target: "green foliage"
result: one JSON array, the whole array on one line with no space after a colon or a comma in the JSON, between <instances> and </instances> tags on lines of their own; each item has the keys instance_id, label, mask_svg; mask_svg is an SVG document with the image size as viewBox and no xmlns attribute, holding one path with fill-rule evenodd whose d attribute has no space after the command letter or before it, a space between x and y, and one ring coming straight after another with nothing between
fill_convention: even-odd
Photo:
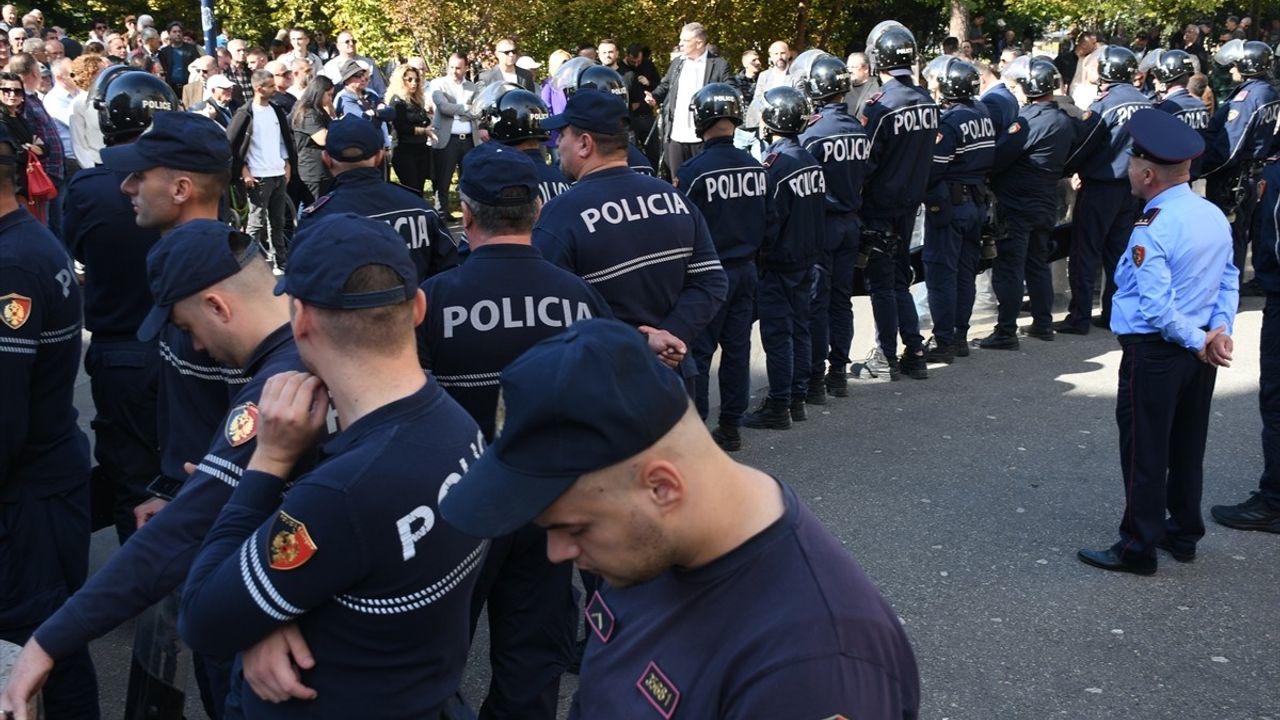
<instances>
[{"instance_id":1,"label":"green foliage","mask_svg":"<svg viewBox=\"0 0 1280 720\"><path fill-rule=\"evenodd\" d=\"M1222 5L1221 0L1095 0L1085 3L1074 0L1008 0L1007 6L1009 10L1019 15L1045 22L1076 23L1100 27L1120 24L1134 26L1152 24L1173 26L1188 20L1212 16L1215 9Z\"/></svg>"}]
</instances>

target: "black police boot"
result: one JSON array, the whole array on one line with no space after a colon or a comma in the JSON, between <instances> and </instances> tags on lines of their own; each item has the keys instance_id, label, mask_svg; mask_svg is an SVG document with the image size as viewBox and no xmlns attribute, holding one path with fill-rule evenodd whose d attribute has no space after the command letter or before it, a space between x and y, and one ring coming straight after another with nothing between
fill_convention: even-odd
<instances>
[{"instance_id":1,"label":"black police boot","mask_svg":"<svg viewBox=\"0 0 1280 720\"><path fill-rule=\"evenodd\" d=\"M899 361L899 365L902 373L914 379L921 380L928 378L927 361L923 351L905 351L903 355Z\"/></svg>"},{"instance_id":2,"label":"black police boot","mask_svg":"<svg viewBox=\"0 0 1280 720\"><path fill-rule=\"evenodd\" d=\"M1053 329L1059 333L1078 335L1088 335L1091 327L1089 322L1080 323L1069 318L1053 323Z\"/></svg>"},{"instance_id":3,"label":"black police boot","mask_svg":"<svg viewBox=\"0 0 1280 720\"><path fill-rule=\"evenodd\" d=\"M730 452L741 450L741 438L739 429L736 427L731 427L723 425L718 425L711 433L712 438L721 449Z\"/></svg>"},{"instance_id":4,"label":"black police boot","mask_svg":"<svg viewBox=\"0 0 1280 720\"><path fill-rule=\"evenodd\" d=\"M1260 494L1255 492L1249 499L1242 503L1234 505L1220 505L1211 507L1211 515L1217 523L1236 529L1280 533L1280 508L1272 508Z\"/></svg>"},{"instance_id":5,"label":"black police boot","mask_svg":"<svg viewBox=\"0 0 1280 720\"><path fill-rule=\"evenodd\" d=\"M826 387L822 378L815 379L811 378L808 385L808 389L803 402L813 405L825 405L827 401L827 394Z\"/></svg>"},{"instance_id":6,"label":"black police boot","mask_svg":"<svg viewBox=\"0 0 1280 720\"><path fill-rule=\"evenodd\" d=\"M844 398L849 396L847 376L844 370L833 367L829 369L824 381L828 395L840 398Z\"/></svg>"},{"instance_id":7,"label":"black police boot","mask_svg":"<svg viewBox=\"0 0 1280 720\"><path fill-rule=\"evenodd\" d=\"M895 358L888 358L886 362L888 374L890 381L899 381L901 378L901 368L898 358L894 357Z\"/></svg>"},{"instance_id":8,"label":"black police boot","mask_svg":"<svg viewBox=\"0 0 1280 720\"><path fill-rule=\"evenodd\" d=\"M789 409L790 413L790 417L793 422L801 422L807 420L805 402L803 398L794 398L790 403Z\"/></svg>"},{"instance_id":9,"label":"black police boot","mask_svg":"<svg viewBox=\"0 0 1280 720\"><path fill-rule=\"evenodd\" d=\"M1038 326L1034 325L1024 326L1019 329L1020 334L1025 336L1035 338L1044 341L1054 341L1056 336L1054 329L1051 326L1045 327Z\"/></svg>"},{"instance_id":10,"label":"black police boot","mask_svg":"<svg viewBox=\"0 0 1280 720\"><path fill-rule=\"evenodd\" d=\"M785 399L777 400L766 398L755 411L749 413L744 417L743 426L754 429L762 429L785 430L791 427L792 419L789 406L789 400Z\"/></svg>"},{"instance_id":11,"label":"black police boot","mask_svg":"<svg viewBox=\"0 0 1280 720\"><path fill-rule=\"evenodd\" d=\"M957 355L956 350L954 345L940 342L935 337L930 339L924 356L927 363L933 363L952 364Z\"/></svg>"},{"instance_id":12,"label":"black police boot","mask_svg":"<svg viewBox=\"0 0 1280 720\"><path fill-rule=\"evenodd\" d=\"M954 348L956 357L970 357L970 350L967 335L957 335L955 339Z\"/></svg>"},{"instance_id":13,"label":"black police boot","mask_svg":"<svg viewBox=\"0 0 1280 720\"><path fill-rule=\"evenodd\" d=\"M1016 335L997 330L988 336L979 341L978 346L982 349L1005 350L1016 350L1020 348L1020 343Z\"/></svg>"}]
</instances>

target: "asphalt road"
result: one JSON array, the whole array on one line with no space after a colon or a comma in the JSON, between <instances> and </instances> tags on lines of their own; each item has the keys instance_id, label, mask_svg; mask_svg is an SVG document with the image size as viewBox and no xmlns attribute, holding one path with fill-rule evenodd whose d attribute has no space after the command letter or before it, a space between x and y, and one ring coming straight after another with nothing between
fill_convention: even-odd
<instances>
[{"instance_id":1,"label":"asphalt road","mask_svg":"<svg viewBox=\"0 0 1280 720\"><path fill-rule=\"evenodd\" d=\"M934 366L927 381L858 380L847 399L832 399L788 432L744 431L744 449L735 457L788 481L865 568L901 616L918 655L923 693L922 719L1015 718L1280 720L1280 536L1223 529L1210 521L1196 561L1183 566L1163 557L1158 575L1147 578L1106 573L1080 564L1073 555L1080 548L1112 544L1123 505L1114 414L1118 346L1109 332L1095 331L1087 337L1061 337L1053 344L1027 339L1017 352L979 351L951 366ZM1255 486L1262 466L1256 393L1261 300L1250 298L1236 323L1236 365L1219 373L1207 450L1204 507L1241 501ZM126 627L94 643L105 718L121 717L132 629ZM487 676L483 627L463 686L473 702L483 697ZM860 354L871 346L870 310L865 298L858 298L855 349ZM115 542L105 531L94 538L95 566L109 554ZM85 425L92 413L86 383L79 392ZM755 359L755 388L764 388L762 357ZM568 674L561 689L566 700L576 683ZM203 717L191 704L190 718Z\"/></svg>"}]
</instances>

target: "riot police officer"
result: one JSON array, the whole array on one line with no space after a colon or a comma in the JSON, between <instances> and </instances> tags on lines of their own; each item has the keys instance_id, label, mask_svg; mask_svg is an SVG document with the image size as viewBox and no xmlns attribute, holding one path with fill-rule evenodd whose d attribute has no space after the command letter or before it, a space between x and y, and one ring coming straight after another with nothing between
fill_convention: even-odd
<instances>
[{"instance_id":1,"label":"riot police officer","mask_svg":"<svg viewBox=\"0 0 1280 720\"><path fill-rule=\"evenodd\" d=\"M869 291L881 349L889 365L891 379L898 380L900 372L918 380L928 377L918 316L909 289L912 273L909 249L916 213L925 197L938 126L938 107L926 91L913 83L912 70L917 46L911 31L894 21L886 21L872 30L867 43L871 65L879 74L883 89L867 101L865 128L871 140L870 170L864 182L860 257L865 257L864 277ZM897 334L901 334L905 347L901 360L897 356Z\"/></svg>"},{"instance_id":2,"label":"riot police officer","mask_svg":"<svg viewBox=\"0 0 1280 720\"><path fill-rule=\"evenodd\" d=\"M927 193L925 234L923 256L929 305L934 325L933 343L925 357L930 362L950 363L956 358L958 346L966 344L970 318L976 292L975 283L981 251L981 232L988 205L985 181L994 160L996 129L984 104L974 99L981 85L977 68L957 58L943 57L937 69L938 94L943 103Z\"/></svg>"},{"instance_id":3,"label":"riot police officer","mask_svg":"<svg viewBox=\"0 0 1280 720\"><path fill-rule=\"evenodd\" d=\"M160 473L157 411L160 356L156 343L138 341L136 332L152 302L146 281L146 253L159 237L158 229L136 227L130 199L119 191L127 174L101 165L79 171L65 187L63 238L76 259L84 265L85 326L93 335L85 360L97 417L92 422L97 479L110 483L114 491L113 516L119 540L123 543L137 527L133 509L152 496L146 489ZM177 110L179 101L168 84L148 72L114 65L93 86L101 131L108 147L132 142L150 126L156 110Z\"/></svg>"},{"instance_id":4,"label":"riot police officer","mask_svg":"<svg viewBox=\"0 0 1280 720\"><path fill-rule=\"evenodd\" d=\"M1130 49L1109 45L1099 59L1099 97L1089 108L1097 119L1088 136L1068 160L1069 165L1079 161L1082 185L1076 198L1069 265L1071 300L1068 316L1054 326L1057 330L1071 334L1087 334L1090 330L1094 289L1100 267L1105 277L1101 316L1093 325L1108 327L1112 295L1115 290L1113 277L1116 264L1127 242L1131 226L1139 211L1139 203L1130 193L1127 173L1132 141L1126 130L1129 117L1152 104L1133 83L1138 60Z\"/></svg>"},{"instance_id":5,"label":"riot police officer","mask_svg":"<svg viewBox=\"0 0 1280 720\"><path fill-rule=\"evenodd\" d=\"M1037 58L1031 62L1027 75L1018 77L1019 91L1026 99L1018 117L1009 126L1003 139L997 143L991 176L995 196L998 234L997 254L993 261L991 282L997 298L997 324L994 332L979 343L985 349L1015 349L1019 346L1017 321L1022 305L1024 282L1030 299L1033 322L1022 333L1043 340L1053 340L1052 307L1054 294L1049 263L1050 237L1058 216L1058 186L1075 139L1076 126L1066 112L1056 106L1053 97L1060 79L1057 69L1049 59Z\"/></svg>"},{"instance_id":6,"label":"riot police officer","mask_svg":"<svg viewBox=\"0 0 1280 720\"><path fill-rule=\"evenodd\" d=\"M569 189L570 183L557 166L548 163L542 149L550 136L550 132L541 127L541 121L548 116L549 110L538 95L511 84L496 84L481 93L486 101L480 102L479 125L490 134L491 140L521 151L533 161L539 176L539 193L544 204Z\"/></svg>"},{"instance_id":7,"label":"riot police officer","mask_svg":"<svg viewBox=\"0 0 1280 720\"><path fill-rule=\"evenodd\" d=\"M748 428L782 430L790 428L792 422L806 420L805 403L813 352L809 329L811 292L815 281L815 267L824 246L825 183L822 166L797 141L807 125L813 109L805 95L788 85L769 89L762 97L761 122L770 142L764 164L769 180L770 201L768 223L759 256L760 278L757 290L757 310L769 384L768 395L756 410L745 417L744 424Z\"/></svg>"},{"instance_id":8,"label":"riot police officer","mask_svg":"<svg viewBox=\"0 0 1280 720\"><path fill-rule=\"evenodd\" d=\"M1201 166L1206 182L1206 197L1223 211L1231 222L1234 247L1233 261L1237 268L1243 267L1256 201L1256 180L1262 161L1270 154L1280 108L1280 97L1267 79L1273 63L1273 53L1267 43L1235 39L1224 44L1214 56L1214 62L1229 69L1233 81L1239 83L1219 106L1205 132L1206 147Z\"/></svg>"},{"instance_id":9,"label":"riot police officer","mask_svg":"<svg viewBox=\"0 0 1280 720\"><path fill-rule=\"evenodd\" d=\"M700 415L705 421L709 412L709 377L711 361L718 346L721 352L718 374L721 404L717 425L711 435L720 447L731 452L741 448L740 425L749 405L750 385L751 328L758 276L754 259L764 237L768 199L768 185L765 170L753 157L733 144L735 130L743 121L743 99L735 88L725 83L711 83L698 90L691 102L695 130L704 145L702 151L681 165L674 184L703 213L728 280L727 298L705 330L694 340L693 353L697 371L694 400Z\"/></svg>"},{"instance_id":10,"label":"riot police officer","mask_svg":"<svg viewBox=\"0 0 1280 720\"><path fill-rule=\"evenodd\" d=\"M580 90L593 89L619 97L626 103L628 99L628 93L625 81L617 71L585 58L575 58L565 63L557 72L554 81L568 98ZM645 155L636 145L637 141L630 128L629 116L627 120L629 142L628 147L628 166L634 171L643 175L656 176L654 169Z\"/></svg>"},{"instance_id":11,"label":"riot police officer","mask_svg":"<svg viewBox=\"0 0 1280 720\"><path fill-rule=\"evenodd\" d=\"M803 82L804 90L815 106L815 113L798 139L801 144L822 166L825 184L824 242L819 260L810 320L813 350L806 401L815 404L824 404L827 391L838 397L848 396L846 374L853 335L852 294L861 227L858 218L871 143L860 122L848 113L844 98L851 86L851 76L844 60L825 55L813 61Z\"/></svg>"},{"instance_id":12,"label":"riot police officer","mask_svg":"<svg viewBox=\"0 0 1280 720\"><path fill-rule=\"evenodd\" d=\"M1209 121L1209 113L1202 99L1191 94L1187 90L1188 81L1196 71L1192 55L1182 50L1173 49L1162 51L1158 60L1150 72L1156 82L1162 98L1155 108L1174 115L1195 130L1202 131L1207 129Z\"/></svg>"},{"instance_id":13,"label":"riot police officer","mask_svg":"<svg viewBox=\"0 0 1280 720\"><path fill-rule=\"evenodd\" d=\"M322 160L335 178L331 190L303 211L299 229L307 223L332 214L352 212L385 222L400 234L410 251L422 280L458 264L457 244L438 214L425 202L420 194L404 186L387 182L383 178L384 137L378 127L359 116L348 116L333 122L328 129Z\"/></svg>"}]
</instances>

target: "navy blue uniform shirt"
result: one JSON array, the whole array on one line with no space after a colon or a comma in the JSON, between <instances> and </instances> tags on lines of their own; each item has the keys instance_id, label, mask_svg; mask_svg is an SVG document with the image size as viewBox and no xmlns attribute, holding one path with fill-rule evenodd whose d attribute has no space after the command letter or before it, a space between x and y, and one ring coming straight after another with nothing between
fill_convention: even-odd
<instances>
[{"instance_id":1,"label":"navy blue uniform shirt","mask_svg":"<svg viewBox=\"0 0 1280 720\"><path fill-rule=\"evenodd\" d=\"M730 552L695 570L673 569L647 582L620 590L605 586L586 605L590 630L577 693L568 716L574 720L651 720L656 717L731 720L850 718L885 720L918 718L920 689L916 662L907 637L897 617L845 548L828 532L788 486L781 484L786 508L783 517Z\"/></svg>"},{"instance_id":2,"label":"navy blue uniform shirt","mask_svg":"<svg viewBox=\"0 0 1280 720\"><path fill-rule=\"evenodd\" d=\"M826 187L822 168L809 152L802 148L796 138L782 137L768 147L765 165L769 182L770 201L767 225L758 263L761 270L771 270L783 272L808 269L818 261L825 239L825 203Z\"/></svg>"},{"instance_id":3,"label":"navy blue uniform shirt","mask_svg":"<svg viewBox=\"0 0 1280 720\"><path fill-rule=\"evenodd\" d=\"M960 183L968 185L982 185L994 164L996 132L995 126L984 105L971 100L951 103L942 113L935 146L930 176L930 187L943 183Z\"/></svg>"},{"instance_id":4,"label":"navy blue uniform shirt","mask_svg":"<svg viewBox=\"0 0 1280 720\"><path fill-rule=\"evenodd\" d=\"M1204 132L1208 127L1210 118L1207 108L1201 99L1189 93L1185 87L1174 87L1155 108L1174 115L1195 130Z\"/></svg>"},{"instance_id":5,"label":"navy blue uniform shirt","mask_svg":"<svg viewBox=\"0 0 1280 720\"><path fill-rule=\"evenodd\" d=\"M291 485L281 502L286 480L258 471L247 471L221 513L194 563L184 593L178 630L194 650L216 656L245 651L282 624L296 623L317 662L313 669L300 671L302 683L317 690L318 698L272 705L260 699L244 682L237 685L246 717L430 719L458 689L470 641L470 596L487 543L462 534L439 519L437 503L483 449L483 440L474 421L428 377L425 384L418 392L380 407L356 420L324 446L321 462Z\"/></svg>"},{"instance_id":6,"label":"navy blue uniform shirt","mask_svg":"<svg viewBox=\"0 0 1280 720\"><path fill-rule=\"evenodd\" d=\"M1252 251L1252 263L1257 281L1264 291L1270 293L1280 293L1280 219L1277 212L1277 207L1280 203L1280 157L1272 157L1264 168L1261 183L1261 197L1256 215L1260 220L1259 232Z\"/></svg>"},{"instance_id":7,"label":"navy blue uniform shirt","mask_svg":"<svg viewBox=\"0 0 1280 720\"><path fill-rule=\"evenodd\" d=\"M206 353L195 349L191 335L168 322L161 332L158 345L161 358L157 413L161 454L160 472L167 478L178 480L188 477L183 466L201 457L235 397L241 392L249 380L240 369L223 366Z\"/></svg>"},{"instance_id":8,"label":"navy blue uniform shirt","mask_svg":"<svg viewBox=\"0 0 1280 720\"><path fill-rule=\"evenodd\" d=\"M1123 181L1127 179L1128 165L1132 152L1132 140L1127 130L1128 119L1139 110L1151 107L1151 102L1134 86L1123 83L1112 83L1104 89L1088 111L1099 119L1092 127L1090 135L1102 135L1104 139L1099 140L1089 137L1084 140L1078 152L1089 153L1086 157L1081 157L1080 174L1083 179L1099 181Z\"/></svg>"},{"instance_id":9,"label":"navy blue uniform shirt","mask_svg":"<svg viewBox=\"0 0 1280 720\"><path fill-rule=\"evenodd\" d=\"M334 214L349 212L387 223L403 237L419 272L419 282L434 274L458 264L458 245L434 210L413 190L383 181L381 168L356 168L337 175L331 191L304 210L300 220L300 227L304 227L309 221Z\"/></svg>"},{"instance_id":10,"label":"navy blue uniform shirt","mask_svg":"<svg viewBox=\"0 0 1280 720\"><path fill-rule=\"evenodd\" d=\"M844 102L824 104L812 117L807 128L800 135L798 140L802 147L812 155L822 167L826 186L826 209L828 213L841 214L858 212L862 203L863 184L871 149L870 140L860 122L849 114Z\"/></svg>"},{"instance_id":11,"label":"navy blue uniform shirt","mask_svg":"<svg viewBox=\"0 0 1280 720\"><path fill-rule=\"evenodd\" d=\"M1072 151L1077 127L1070 117L1052 102L1033 102L1022 107L1019 116L1009 125L1003 138L997 143L992 173L992 187L1002 207L1016 209L1056 210L1058 202L1058 182L1063 176L1067 160Z\"/></svg>"},{"instance_id":12,"label":"navy blue uniform shirt","mask_svg":"<svg viewBox=\"0 0 1280 720\"><path fill-rule=\"evenodd\" d=\"M980 102L985 106L996 128L996 141L1001 140L1008 128L1017 117L1019 113L1019 104L1016 98L1004 83L999 81L979 97Z\"/></svg>"},{"instance_id":13,"label":"navy blue uniform shirt","mask_svg":"<svg viewBox=\"0 0 1280 720\"><path fill-rule=\"evenodd\" d=\"M720 137L706 141L701 152L680 166L676 186L701 212L711 233L719 259L727 268L754 260L764 236L769 192L766 171L750 154L734 146L732 137Z\"/></svg>"},{"instance_id":14,"label":"navy blue uniform shirt","mask_svg":"<svg viewBox=\"0 0 1280 720\"><path fill-rule=\"evenodd\" d=\"M582 277L604 297L616 318L634 326L647 325L667 330L689 345L714 316L727 294L727 280L701 212L672 186L656 178L640 175L625 166L595 171L580 179L571 189L545 205L532 234L533 244L548 260Z\"/></svg>"},{"instance_id":15,"label":"navy blue uniform shirt","mask_svg":"<svg viewBox=\"0 0 1280 720\"><path fill-rule=\"evenodd\" d=\"M78 425L74 399L75 382L81 361L81 293L67 251L48 229L21 207L0 217L0 399L0 497L9 502L23 495L49 496L85 483L89 467L89 441Z\"/></svg>"},{"instance_id":16,"label":"navy blue uniform shirt","mask_svg":"<svg viewBox=\"0 0 1280 720\"><path fill-rule=\"evenodd\" d=\"M546 261L535 247L516 244L488 244L473 248L465 264L449 272L438 274L421 284L427 300L427 315L417 330L420 359L439 384L477 421L485 438L492 438L502 370L531 346L578 321L598 317L613 317L606 301L581 278Z\"/></svg>"},{"instance_id":17,"label":"navy blue uniform shirt","mask_svg":"<svg viewBox=\"0 0 1280 720\"><path fill-rule=\"evenodd\" d=\"M533 161L538 170L539 182L539 191L544 204L548 202L553 198L567 191L571 185L570 181L565 177L558 166L548 164L546 158L541 149L533 149L524 151Z\"/></svg>"},{"instance_id":18,"label":"navy blue uniform shirt","mask_svg":"<svg viewBox=\"0 0 1280 720\"><path fill-rule=\"evenodd\" d=\"M872 146L868 173L865 180L862 216L866 218L890 218L913 212L924 201L939 121L939 109L925 90L895 77L884 84L881 91L868 100L865 109L865 127Z\"/></svg>"},{"instance_id":19,"label":"navy blue uniform shirt","mask_svg":"<svg viewBox=\"0 0 1280 720\"><path fill-rule=\"evenodd\" d=\"M1280 107L1280 96L1266 80L1254 78L1244 81L1221 103L1210 121L1205 134L1206 149L1203 158L1202 167L1205 175L1232 171L1244 164L1263 160L1270 154Z\"/></svg>"},{"instance_id":20,"label":"navy blue uniform shirt","mask_svg":"<svg viewBox=\"0 0 1280 720\"><path fill-rule=\"evenodd\" d=\"M66 655L125 622L180 587L202 542L219 512L237 486L256 445L257 403L267 377L288 370L303 370L289 327L286 323L261 342L244 368L247 378L213 436L204 437L204 452L187 459L198 462L197 468L171 502L141 528L60 609L35 632L35 637L55 659Z\"/></svg>"},{"instance_id":21,"label":"navy blue uniform shirt","mask_svg":"<svg viewBox=\"0 0 1280 720\"><path fill-rule=\"evenodd\" d=\"M656 177L656 174L647 157L633 144L628 144L628 157L627 162L629 167L634 171L643 175Z\"/></svg>"}]
</instances>

